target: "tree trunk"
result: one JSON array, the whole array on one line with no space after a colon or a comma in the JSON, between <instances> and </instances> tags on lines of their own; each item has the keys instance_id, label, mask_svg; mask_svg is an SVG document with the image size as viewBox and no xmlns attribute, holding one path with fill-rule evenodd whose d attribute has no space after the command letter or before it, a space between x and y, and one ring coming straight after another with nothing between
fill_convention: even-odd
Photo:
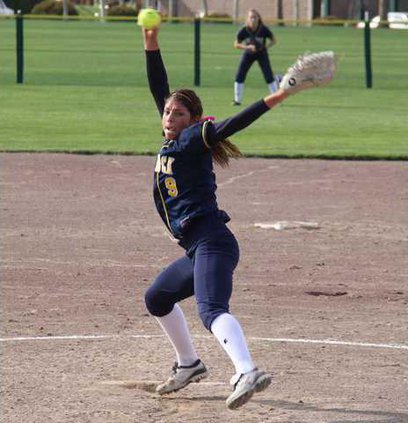
<instances>
[{"instance_id":1,"label":"tree trunk","mask_svg":"<svg viewBox=\"0 0 408 423\"><path fill-rule=\"evenodd\" d=\"M378 15L380 16L381 20L386 20L387 16L386 7L386 1L384 0L379 0L378 3Z\"/></svg>"}]
</instances>

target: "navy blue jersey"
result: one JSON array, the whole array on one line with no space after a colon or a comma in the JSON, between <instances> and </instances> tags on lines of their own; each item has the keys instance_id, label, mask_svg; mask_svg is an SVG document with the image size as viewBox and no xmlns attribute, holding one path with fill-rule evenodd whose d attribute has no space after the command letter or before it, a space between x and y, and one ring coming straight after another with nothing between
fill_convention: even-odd
<instances>
[{"instance_id":1,"label":"navy blue jersey","mask_svg":"<svg viewBox=\"0 0 408 423\"><path fill-rule=\"evenodd\" d=\"M217 143L249 125L269 109L262 99L229 118L215 123L208 120L194 124L182 131L177 140L164 140L156 161L154 176L153 193L155 204L161 218L172 235L180 240L188 229L190 223L195 219L218 211L216 196L216 182L213 167L211 148ZM167 75L161 58L160 51L146 51L147 68L149 85L160 114L163 113L166 98L169 94L168 89Z\"/></svg>"},{"instance_id":2,"label":"navy blue jersey","mask_svg":"<svg viewBox=\"0 0 408 423\"><path fill-rule=\"evenodd\" d=\"M209 121L196 124L184 129L177 140L165 140L157 158L155 170L154 197L157 210L172 235L179 239L188 227L191 221L198 217L214 212L218 209L215 194L216 186L211 153L209 139L215 136L214 125Z\"/></svg>"},{"instance_id":3,"label":"navy blue jersey","mask_svg":"<svg viewBox=\"0 0 408 423\"><path fill-rule=\"evenodd\" d=\"M267 39L273 39L273 35L269 28L262 24L260 24L257 29L253 31L246 26L240 29L237 34L236 38L239 43L243 43L247 45L255 45L257 52L264 51Z\"/></svg>"}]
</instances>

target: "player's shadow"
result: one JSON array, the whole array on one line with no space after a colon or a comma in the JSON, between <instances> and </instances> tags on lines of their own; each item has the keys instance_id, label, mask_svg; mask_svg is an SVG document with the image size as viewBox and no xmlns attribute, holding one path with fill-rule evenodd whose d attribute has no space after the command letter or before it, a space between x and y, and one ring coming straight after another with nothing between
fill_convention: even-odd
<instances>
[{"instance_id":1,"label":"player's shadow","mask_svg":"<svg viewBox=\"0 0 408 423\"><path fill-rule=\"evenodd\" d=\"M321 407L305 403L298 403L286 401L279 401L264 399L257 399L255 396L251 401L255 402L276 408L287 410L325 412L329 413L331 412L335 413L367 415L367 417L371 417L376 418L375 422L382 423L377 420L378 417L383 417L387 423L400 423L408 421L408 413L399 413L376 410L371 410L353 409L342 407ZM372 421L364 421L358 420L359 423L375 423ZM335 422L338 423L344 423L340 420ZM346 421L350 423L350 420Z\"/></svg>"},{"instance_id":2,"label":"player's shadow","mask_svg":"<svg viewBox=\"0 0 408 423\"><path fill-rule=\"evenodd\" d=\"M180 394L172 397L168 396L158 396L158 400L159 399L163 401L183 401L200 402L207 401L212 402L210 401L216 402L220 401L224 403L225 403L225 401L226 397L221 395L203 396L196 396L180 395Z\"/></svg>"},{"instance_id":3,"label":"player's shadow","mask_svg":"<svg viewBox=\"0 0 408 423\"><path fill-rule=\"evenodd\" d=\"M408 413L399 413L375 410L352 409L341 407L327 408L305 403L264 399L257 399L255 395L250 402L264 405L276 409L298 411L303 411L333 413L340 413L352 415L365 415L369 418L375 418L375 423L399 423L408 422ZM174 397L162 397L167 401L174 401L178 400L196 402L208 401L219 402L217 401L225 402L225 396L221 395L193 396L183 395L179 395ZM365 420L363 421L359 419L358 423L374 423L374 420ZM334 423L351 423L352 421L335 420L337 421ZM381 417L385 419L382 421L377 420Z\"/></svg>"}]
</instances>

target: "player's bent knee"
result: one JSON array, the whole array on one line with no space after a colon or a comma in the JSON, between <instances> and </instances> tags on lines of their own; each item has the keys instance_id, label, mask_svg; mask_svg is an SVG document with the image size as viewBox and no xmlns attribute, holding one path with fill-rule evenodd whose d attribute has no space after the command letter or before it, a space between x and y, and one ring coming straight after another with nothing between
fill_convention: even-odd
<instances>
[{"instance_id":1,"label":"player's bent knee","mask_svg":"<svg viewBox=\"0 0 408 423\"><path fill-rule=\"evenodd\" d=\"M144 296L145 302L145 304L147 309L150 313L150 314L154 315L156 313L154 313L156 309L155 304L155 295L152 289L150 287L145 293L145 298Z\"/></svg>"},{"instance_id":2,"label":"player's bent knee","mask_svg":"<svg viewBox=\"0 0 408 423\"><path fill-rule=\"evenodd\" d=\"M215 310L209 310L199 309L199 316L204 326L207 330L211 332L211 326L214 320L220 315L229 312L228 307L224 308L218 308Z\"/></svg>"},{"instance_id":3,"label":"player's bent knee","mask_svg":"<svg viewBox=\"0 0 408 423\"><path fill-rule=\"evenodd\" d=\"M160 293L154 287L150 287L145 294L145 303L146 307L150 314L157 317L161 317L166 315L171 312L172 308L173 308L174 304L163 304L163 299Z\"/></svg>"}]
</instances>

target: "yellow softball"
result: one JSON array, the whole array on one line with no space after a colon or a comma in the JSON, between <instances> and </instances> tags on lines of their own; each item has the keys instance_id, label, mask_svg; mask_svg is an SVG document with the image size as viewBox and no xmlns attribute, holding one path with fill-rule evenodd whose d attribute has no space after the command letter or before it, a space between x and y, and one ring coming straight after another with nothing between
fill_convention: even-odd
<instances>
[{"instance_id":1,"label":"yellow softball","mask_svg":"<svg viewBox=\"0 0 408 423\"><path fill-rule=\"evenodd\" d=\"M161 22L161 18L159 13L157 10L150 8L140 9L138 16L138 20L137 22L139 26L141 26L146 29L151 29L155 28L159 26Z\"/></svg>"}]
</instances>

